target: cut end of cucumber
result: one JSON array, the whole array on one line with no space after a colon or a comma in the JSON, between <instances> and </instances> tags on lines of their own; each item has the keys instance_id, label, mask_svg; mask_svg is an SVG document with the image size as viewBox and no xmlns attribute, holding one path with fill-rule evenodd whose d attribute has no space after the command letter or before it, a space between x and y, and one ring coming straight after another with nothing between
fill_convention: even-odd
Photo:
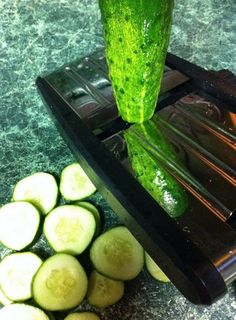
<instances>
[{"instance_id":1,"label":"cut end of cucumber","mask_svg":"<svg viewBox=\"0 0 236 320\"><path fill-rule=\"evenodd\" d=\"M94 242L91 248L90 253L90 258L96 270L105 275L111 278L119 280L130 280L136 277L141 271L143 267L144 263L144 251L142 247L126 227L122 226L114 227L98 237Z\"/></svg>"},{"instance_id":2,"label":"cut end of cucumber","mask_svg":"<svg viewBox=\"0 0 236 320\"><path fill-rule=\"evenodd\" d=\"M31 244L35 237L39 227L40 221L40 215L37 209L30 203L24 201L15 202L9 203L0 208L0 240L3 245L13 250L19 251Z\"/></svg>"},{"instance_id":3,"label":"cut end of cucumber","mask_svg":"<svg viewBox=\"0 0 236 320\"><path fill-rule=\"evenodd\" d=\"M3 320L14 320L18 319L23 320L50 320L48 316L41 310L38 308L28 305L18 303L16 304L11 304L3 307L0 311L0 319Z\"/></svg>"},{"instance_id":4,"label":"cut end of cucumber","mask_svg":"<svg viewBox=\"0 0 236 320\"><path fill-rule=\"evenodd\" d=\"M73 313L68 315L64 320L100 320L99 316L96 314L92 312L76 312L78 313Z\"/></svg>"},{"instance_id":5,"label":"cut end of cucumber","mask_svg":"<svg viewBox=\"0 0 236 320\"><path fill-rule=\"evenodd\" d=\"M94 270L91 274L89 278L89 283L87 297L89 304L99 308L105 308L118 302L122 297L124 293L124 283L121 281L111 279L101 274Z\"/></svg>"},{"instance_id":6,"label":"cut end of cucumber","mask_svg":"<svg viewBox=\"0 0 236 320\"><path fill-rule=\"evenodd\" d=\"M50 214L46 217L44 225L44 233L48 241L52 247L56 252L60 252L69 253L75 255L82 253L87 247L90 243L94 235L96 227L96 223L94 217L92 213L86 209L76 205L65 205L56 208L50 212Z\"/></svg>"},{"instance_id":7,"label":"cut end of cucumber","mask_svg":"<svg viewBox=\"0 0 236 320\"><path fill-rule=\"evenodd\" d=\"M31 290L32 280L37 271L42 263L42 261L36 254L29 252L24 252L20 253L14 253L7 256L1 261L0 266L0 285L3 291L7 298L13 301L24 301L32 297Z\"/></svg>"},{"instance_id":8,"label":"cut end of cucumber","mask_svg":"<svg viewBox=\"0 0 236 320\"><path fill-rule=\"evenodd\" d=\"M46 310L53 311L57 311L70 309L79 305L85 297L87 290L88 282L86 274L83 268L80 264L77 259L67 254L56 254L45 261L38 271L34 279L32 288L33 292L33 296L38 305Z\"/></svg>"},{"instance_id":9,"label":"cut end of cucumber","mask_svg":"<svg viewBox=\"0 0 236 320\"><path fill-rule=\"evenodd\" d=\"M37 207L43 214L46 214L53 209L56 204L58 195L58 187L55 178L50 174L43 172L38 172L31 175L19 181L16 185L14 189L13 196L13 201L27 201L31 203Z\"/></svg>"},{"instance_id":10,"label":"cut end of cucumber","mask_svg":"<svg viewBox=\"0 0 236 320\"><path fill-rule=\"evenodd\" d=\"M61 180L59 189L62 195L65 199L69 201L73 201L80 200L89 196L95 192L96 188L86 174L82 168L78 163L74 163L70 165L63 169L61 176Z\"/></svg>"},{"instance_id":11,"label":"cut end of cucumber","mask_svg":"<svg viewBox=\"0 0 236 320\"><path fill-rule=\"evenodd\" d=\"M152 277L156 280L163 282L170 282L170 280L169 279L161 269L149 255L145 252L145 263L147 270Z\"/></svg>"}]
</instances>

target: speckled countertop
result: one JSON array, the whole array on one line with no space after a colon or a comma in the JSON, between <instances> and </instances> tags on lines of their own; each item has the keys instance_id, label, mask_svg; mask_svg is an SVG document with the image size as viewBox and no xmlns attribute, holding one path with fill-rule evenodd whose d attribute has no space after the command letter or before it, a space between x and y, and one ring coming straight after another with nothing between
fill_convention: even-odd
<instances>
[{"instance_id":1,"label":"speckled countertop","mask_svg":"<svg viewBox=\"0 0 236 320\"><path fill-rule=\"evenodd\" d=\"M45 108L36 90L34 82L36 77L46 71L50 72L65 63L92 52L103 44L101 26L97 0L0 0L0 173L0 203L6 203L11 197L12 187L17 180L35 171L49 171L58 174L64 166L74 161L72 154L58 133ZM170 51L178 55L207 68L214 69L226 68L236 73L236 11L235 0L191 0L176 0L173 26L170 47ZM127 285L125 297L120 303L99 313L104 320L112 319L121 320L129 319L138 320L156 320L160 319L177 320L231 320L236 319L236 298L235 287L231 285L228 294L213 306L207 308L194 306L185 300L172 285L160 284L150 279L144 272L140 277ZM101 197L97 195L97 200L103 207L104 213L114 219L114 215L109 209Z\"/></svg>"}]
</instances>

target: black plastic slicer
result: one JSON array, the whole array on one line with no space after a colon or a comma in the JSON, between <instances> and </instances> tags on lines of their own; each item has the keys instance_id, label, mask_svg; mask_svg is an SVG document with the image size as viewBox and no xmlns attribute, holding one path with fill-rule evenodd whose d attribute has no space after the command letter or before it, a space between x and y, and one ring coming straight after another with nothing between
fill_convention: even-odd
<instances>
[{"instance_id":1,"label":"black plastic slicer","mask_svg":"<svg viewBox=\"0 0 236 320\"><path fill-rule=\"evenodd\" d=\"M236 97L236 79L233 74L225 70L217 72L207 71L171 54L167 55L164 77L154 120L176 152L183 165L180 165L167 157L157 146L149 146L150 150L154 149L160 163L185 189L188 195L188 207L185 214L173 220L135 179L131 168L124 137L124 133L130 126L119 117L113 95L103 48L91 55L65 65L51 74L38 78L36 83L48 109L63 136L71 148L87 174L111 207L171 280L187 299L196 304L211 304L227 292L227 285L236 280ZM144 136L137 136L141 144L149 145Z\"/></svg>"}]
</instances>

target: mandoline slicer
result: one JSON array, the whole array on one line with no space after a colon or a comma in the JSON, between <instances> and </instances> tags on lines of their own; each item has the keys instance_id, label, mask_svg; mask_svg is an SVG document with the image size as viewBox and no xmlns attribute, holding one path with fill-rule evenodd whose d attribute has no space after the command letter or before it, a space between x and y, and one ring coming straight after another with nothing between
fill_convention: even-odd
<instances>
[{"instance_id":1,"label":"mandoline slicer","mask_svg":"<svg viewBox=\"0 0 236 320\"><path fill-rule=\"evenodd\" d=\"M157 159L169 174L181 184L188 196L188 207L180 217L172 219L137 181L131 168L124 137L124 133L130 126L119 117L113 95L103 48L93 54L68 64L48 75L37 78L36 83L48 109L63 136L87 174L111 207L171 280L187 299L196 304L211 304L227 292L227 285L236 280L236 97L236 78L228 71L224 70L217 72L207 71L171 54L167 55L166 63L161 92L154 117L165 138L173 147L182 165L173 161L157 145L148 147L155 149ZM139 135L140 144L148 145L148 141Z\"/></svg>"}]
</instances>

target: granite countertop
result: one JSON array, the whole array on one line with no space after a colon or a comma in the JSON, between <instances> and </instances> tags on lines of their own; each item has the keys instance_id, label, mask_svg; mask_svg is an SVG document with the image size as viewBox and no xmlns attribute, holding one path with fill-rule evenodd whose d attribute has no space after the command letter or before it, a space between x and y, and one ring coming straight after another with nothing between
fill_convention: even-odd
<instances>
[{"instance_id":1,"label":"granite countertop","mask_svg":"<svg viewBox=\"0 0 236 320\"><path fill-rule=\"evenodd\" d=\"M44 106L37 92L35 85L35 78L46 71L49 72L65 63L92 52L103 45L102 32L97 0L0 0L0 149L0 203L4 204L11 199L12 187L19 179L36 171L47 171L59 174L63 167L75 160L71 152L57 131ZM217 69L226 68L236 73L236 11L235 0L191 0L176 0L173 26L169 51L209 69ZM231 320L236 319L236 309L235 288L233 284L229 288L229 293L211 307L194 306L190 303L170 284L157 283L144 272L137 279L127 284L125 297L117 305L98 312L104 320L112 319L121 320L129 319L138 320L178 319L189 320ZM114 222L115 216L98 193L95 200L102 206L104 213ZM82 308L89 308L84 304Z\"/></svg>"}]
</instances>

